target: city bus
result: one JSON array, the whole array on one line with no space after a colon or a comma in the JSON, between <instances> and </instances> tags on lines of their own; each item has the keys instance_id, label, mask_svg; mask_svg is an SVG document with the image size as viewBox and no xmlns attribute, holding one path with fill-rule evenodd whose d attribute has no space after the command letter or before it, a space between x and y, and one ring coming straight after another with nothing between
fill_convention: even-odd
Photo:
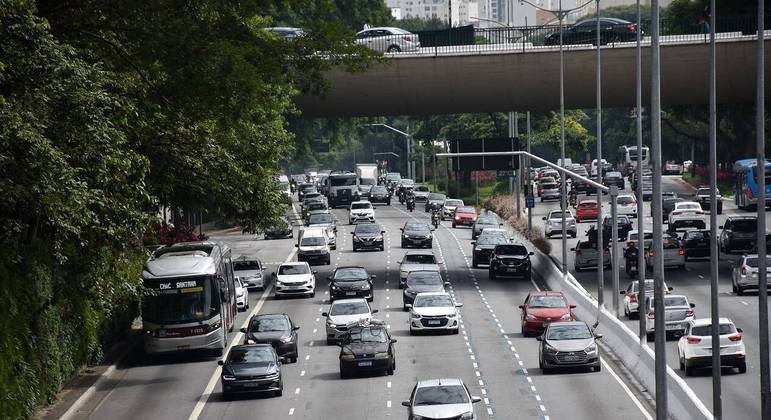
<instances>
[{"instance_id":1,"label":"city bus","mask_svg":"<svg viewBox=\"0 0 771 420\"><path fill-rule=\"evenodd\" d=\"M625 175L627 175L637 167L638 153L637 146L621 146L618 151L617 164L617 170L621 172ZM642 164L644 168L650 165L650 154L648 146L642 146Z\"/></svg>"},{"instance_id":2,"label":"city bus","mask_svg":"<svg viewBox=\"0 0 771 420\"><path fill-rule=\"evenodd\" d=\"M142 277L146 293L142 306L142 317L144 334L144 346L146 354L154 354L193 350L207 350L217 355L221 355L228 343L228 332L232 332L237 314L235 280L231 258L231 250L226 245L212 242L188 242L161 247L155 251L145 264Z\"/></svg>"},{"instance_id":3,"label":"city bus","mask_svg":"<svg viewBox=\"0 0 771 420\"><path fill-rule=\"evenodd\" d=\"M757 159L745 159L736 161L733 167L735 186L734 202L741 209L748 209L757 205L758 187L758 176ZM766 206L771 202L771 161L766 160L765 165L764 174L766 186Z\"/></svg>"}]
</instances>

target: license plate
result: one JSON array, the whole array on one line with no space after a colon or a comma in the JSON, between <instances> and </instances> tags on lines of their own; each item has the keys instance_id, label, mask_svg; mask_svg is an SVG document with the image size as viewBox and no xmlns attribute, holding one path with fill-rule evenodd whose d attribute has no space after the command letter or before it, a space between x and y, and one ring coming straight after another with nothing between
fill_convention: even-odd
<instances>
[{"instance_id":1,"label":"license plate","mask_svg":"<svg viewBox=\"0 0 771 420\"><path fill-rule=\"evenodd\" d=\"M428 320L428 325L440 325L440 320Z\"/></svg>"},{"instance_id":2,"label":"license plate","mask_svg":"<svg viewBox=\"0 0 771 420\"><path fill-rule=\"evenodd\" d=\"M244 383L243 385L244 387L253 388L259 387L261 385L258 383Z\"/></svg>"},{"instance_id":3,"label":"license plate","mask_svg":"<svg viewBox=\"0 0 771 420\"><path fill-rule=\"evenodd\" d=\"M360 361L362 362L358 362L358 366L363 367L373 366L371 361Z\"/></svg>"},{"instance_id":4,"label":"license plate","mask_svg":"<svg viewBox=\"0 0 771 420\"><path fill-rule=\"evenodd\" d=\"M575 361L579 360L579 357L575 355L566 355L565 357L564 355L564 360L567 361Z\"/></svg>"},{"instance_id":5,"label":"license plate","mask_svg":"<svg viewBox=\"0 0 771 420\"><path fill-rule=\"evenodd\" d=\"M355 296L356 294L356 292L351 291L347 291L349 292L346 292L346 296Z\"/></svg>"},{"instance_id":6,"label":"license plate","mask_svg":"<svg viewBox=\"0 0 771 420\"><path fill-rule=\"evenodd\" d=\"M518 271L514 268L508 268L507 267L506 272L515 272Z\"/></svg>"}]
</instances>

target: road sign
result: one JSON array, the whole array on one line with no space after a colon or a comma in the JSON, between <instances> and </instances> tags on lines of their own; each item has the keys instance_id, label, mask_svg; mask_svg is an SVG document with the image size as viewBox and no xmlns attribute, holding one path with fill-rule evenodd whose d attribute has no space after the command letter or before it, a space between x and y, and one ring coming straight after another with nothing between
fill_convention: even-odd
<instances>
[{"instance_id":1,"label":"road sign","mask_svg":"<svg viewBox=\"0 0 771 420\"><path fill-rule=\"evenodd\" d=\"M500 178L507 177L512 177L516 176L514 170L497 170L497 177L502 177Z\"/></svg>"},{"instance_id":2,"label":"road sign","mask_svg":"<svg viewBox=\"0 0 771 420\"><path fill-rule=\"evenodd\" d=\"M489 152L507 152L519 150L519 143L517 138L508 137L500 138L458 139L448 141L450 153ZM452 171L459 171L492 170L518 170L519 158L515 156L479 156L452 158Z\"/></svg>"},{"instance_id":3,"label":"road sign","mask_svg":"<svg viewBox=\"0 0 771 420\"><path fill-rule=\"evenodd\" d=\"M527 195L526 198L525 203L526 201L526 208L534 208L535 204L534 196L532 195Z\"/></svg>"}]
</instances>

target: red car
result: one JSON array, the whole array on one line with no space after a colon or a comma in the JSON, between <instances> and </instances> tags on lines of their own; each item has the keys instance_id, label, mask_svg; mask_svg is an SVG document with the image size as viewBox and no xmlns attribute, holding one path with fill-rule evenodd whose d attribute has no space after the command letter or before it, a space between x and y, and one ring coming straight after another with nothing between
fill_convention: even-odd
<instances>
[{"instance_id":1,"label":"red car","mask_svg":"<svg viewBox=\"0 0 771 420\"><path fill-rule=\"evenodd\" d=\"M548 291L534 291L529 293L525 300L524 304L519 306L521 310L521 329L523 336L537 335L541 334L549 323L563 321L571 321L576 320L572 311L576 306L569 304L562 292Z\"/></svg>"},{"instance_id":2,"label":"red car","mask_svg":"<svg viewBox=\"0 0 771 420\"><path fill-rule=\"evenodd\" d=\"M473 225L477 219L477 215L476 211L474 207L466 206L456 208L452 221L452 227L454 228L460 225L469 226L473 226Z\"/></svg>"},{"instance_id":3,"label":"red car","mask_svg":"<svg viewBox=\"0 0 771 420\"><path fill-rule=\"evenodd\" d=\"M586 200L582 200L577 204L576 211L576 222L580 223L581 222L590 219L596 220L598 216L598 208L597 201L592 199L588 199Z\"/></svg>"}]
</instances>

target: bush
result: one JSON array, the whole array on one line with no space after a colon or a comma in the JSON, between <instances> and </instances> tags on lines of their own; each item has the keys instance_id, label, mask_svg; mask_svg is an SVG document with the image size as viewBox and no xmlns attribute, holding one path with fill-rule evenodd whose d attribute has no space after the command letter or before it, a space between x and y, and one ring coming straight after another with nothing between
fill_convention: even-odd
<instances>
[{"instance_id":1,"label":"bush","mask_svg":"<svg viewBox=\"0 0 771 420\"><path fill-rule=\"evenodd\" d=\"M535 246L539 250L545 254L550 254L552 249L551 243L545 236L542 230L536 226L528 231L525 217L517 217L515 207L515 198L510 195L505 196L497 196L487 199L482 206L486 210L494 212L502 219L509 223L515 230L521 234Z\"/></svg>"}]
</instances>

